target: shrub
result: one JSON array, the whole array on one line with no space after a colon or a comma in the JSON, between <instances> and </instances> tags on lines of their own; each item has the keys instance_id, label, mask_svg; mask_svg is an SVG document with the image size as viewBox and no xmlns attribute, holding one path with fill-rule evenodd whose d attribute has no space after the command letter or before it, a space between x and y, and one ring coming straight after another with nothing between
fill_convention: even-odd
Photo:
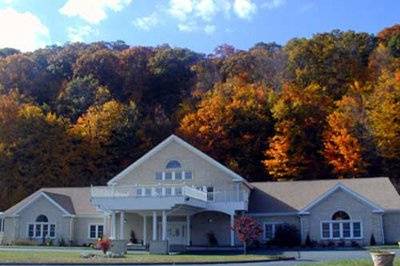
<instances>
[{"instance_id":1,"label":"shrub","mask_svg":"<svg viewBox=\"0 0 400 266\"><path fill-rule=\"evenodd\" d=\"M65 242L64 238L60 238L58 242L58 245L61 247L65 247L66 246L66 242Z\"/></svg>"},{"instance_id":2,"label":"shrub","mask_svg":"<svg viewBox=\"0 0 400 266\"><path fill-rule=\"evenodd\" d=\"M218 246L218 241L216 237L215 236L214 232L210 231L212 232L207 233L208 245L211 246Z\"/></svg>"},{"instance_id":3,"label":"shrub","mask_svg":"<svg viewBox=\"0 0 400 266\"><path fill-rule=\"evenodd\" d=\"M13 245L20 246L34 246L39 244L36 241L32 240L16 240L12 242Z\"/></svg>"},{"instance_id":4,"label":"shrub","mask_svg":"<svg viewBox=\"0 0 400 266\"><path fill-rule=\"evenodd\" d=\"M312 242L310 238L309 234L308 234L305 241L305 246L310 247L312 247Z\"/></svg>"},{"instance_id":5,"label":"shrub","mask_svg":"<svg viewBox=\"0 0 400 266\"><path fill-rule=\"evenodd\" d=\"M274 239L273 242L277 245L283 247L291 247L298 246L301 244L301 240L300 236L299 231L296 226L288 224L285 224L277 226Z\"/></svg>"},{"instance_id":6,"label":"shrub","mask_svg":"<svg viewBox=\"0 0 400 266\"><path fill-rule=\"evenodd\" d=\"M109 238L104 238L98 241L98 245L97 245L99 248L99 250L100 248L105 255L110 248L111 246L111 240L107 239Z\"/></svg>"},{"instance_id":7,"label":"shrub","mask_svg":"<svg viewBox=\"0 0 400 266\"><path fill-rule=\"evenodd\" d=\"M376 241L374 235L375 234L372 234L370 240L370 246L375 246L376 245Z\"/></svg>"},{"instance_id":8,"label":"shrub","mask_svg":"<svg viewBox=\"0 0 400 266\"><path fill-rule=\"evenodd\" d=\"M237 235L239 240L243 243L244 248L244 252L246 255L247 251L247 246L251 245L251 244L259 238L262 233L262 229L260 225L257 221L257 220L252 217L243 215L235 219L234 224L232 229L236 232Z\"/></svg>"}]
</instances>

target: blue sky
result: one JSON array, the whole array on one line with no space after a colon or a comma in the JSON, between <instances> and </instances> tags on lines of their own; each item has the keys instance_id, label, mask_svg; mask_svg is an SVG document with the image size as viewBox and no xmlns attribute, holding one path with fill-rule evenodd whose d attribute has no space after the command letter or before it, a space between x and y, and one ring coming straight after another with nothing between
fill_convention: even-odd
<instances>
[{"instance_id":1,"label":"blue sky","mask_svg":"<svg viewBox=\"0 0 400 266\"><path fill-rule=\"evenodd\" d=\"M79 41L90 42L102 40L107 41L123 40L130 45L156 45L167 43L173 46L186 47L201 52L210 53L218 44L227 43L244 50L259 42L276 42L282 44L295 37L309 37L314 33L328 31L334 29L362 31L376 33L384 28L400 22L400 0L394 0L228 0L0 0L0 47L14 47L27 52L51 44L62 44L69 41Z\"/></svg>"}]
</instances>

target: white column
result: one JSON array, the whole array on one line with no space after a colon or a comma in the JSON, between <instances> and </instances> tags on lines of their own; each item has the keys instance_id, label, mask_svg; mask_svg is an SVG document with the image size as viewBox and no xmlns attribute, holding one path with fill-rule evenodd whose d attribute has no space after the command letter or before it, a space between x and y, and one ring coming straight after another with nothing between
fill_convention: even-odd
<instances>
[{"instance_id":1,"label":"white column","mask_svg":"<svg viewBox=\"0 0 400 266\"><path fill-rule=\"evenodd\" d=\"M191 228L190 217L188 214L186 217L186 224L187 222L186 228L187 244L187 246L190 246L191 238Z\"/></svg>"},{"instance_id":2,"label":"white column","mask_svg":"<svg viewBox=\"0 0 400 266\"><path fill-rule=\"evenodd\" d=\"M230 227L231 225L230 234L230 245L233 246L234 246L235 242L234 244L234 232L233 228L234 224L234 214L231 214L230 217Z\"/></svg>"},{"instance_id":3,"label":"white column","mask_svg":"<svg viewBox=\"0 0 400 266\"><path fill-rule=\"evenodd\" d=\"M122 211L120 213L120 230L119 239L123 240L125 238L124 235L124 231L125 217L125 213L126 212Z\"/></svg>"},{"instance_id":4,"label":"white column","mask_svg":"<svg viewBox=\"0 0 400 266\"><path fill-rule=\"evenodd\" d=\"M111 239L116 239L116 215L115 211L112 211L111 226Z\"/></svg>"},{"instance_id":5,"label":"white column","mask_svg":"<svg viewBox=\"0 0 400 266\"><path fill-rule=\"evenodd\" d=\"M167 217L166 212L164 209L162 212L162 240L166 240L167 238Z\"/></svg>"},{"instance_id":6,"label":"white column","mask_svg":"<svg viewBox=\"0 0 400 266\"><path fill-rule=\"evenodd\" d=\"M152 229L153 233L153 241L157 240L157 215L156 211L153 211L153 229L152 227L153 231Z\"/></svg>"},{"instance_id":7,"label":"white column","mask_svg":"<svg viewBox=\"0 0 400 266\"><path fill-rule=\"evenodd\" d=\"M143 245L147 245L147 218L145 214L143 217Z\"/></svg>"}]
</instances>

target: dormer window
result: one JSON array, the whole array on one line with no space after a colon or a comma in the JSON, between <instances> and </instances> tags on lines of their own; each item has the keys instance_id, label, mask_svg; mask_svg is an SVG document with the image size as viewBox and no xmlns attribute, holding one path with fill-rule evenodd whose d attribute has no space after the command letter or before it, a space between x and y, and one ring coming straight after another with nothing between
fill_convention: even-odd
<instances>
[{"instance_id":1,"label":"dormer window","mask_svg":"<svg viewBox=\"0 0 400 266\"><path fill-rule=\"evenodd\" d=\"M175 160L171 160L167 163L166 168L167 169L174 169L181 168L181 163L179 161Z\"/></svg>"}]
</instances>

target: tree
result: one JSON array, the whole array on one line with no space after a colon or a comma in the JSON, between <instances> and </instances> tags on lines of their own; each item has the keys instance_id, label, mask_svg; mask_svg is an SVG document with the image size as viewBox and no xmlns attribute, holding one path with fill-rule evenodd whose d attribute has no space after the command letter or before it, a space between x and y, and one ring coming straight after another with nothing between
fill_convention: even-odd
<instances>
[{"instance_id":1,"label":"tree","mask_svg":"<svg viewBox=\"0 0 400 266\"><path fill-rule=\"evenodd\" d=\"M178 132L192 143L210 155L223 162L249 179L254 180L259 176L264 176L264 170L261 161L263 157L262 151L267 147L266 139L273 134L273 128L274 122L270 111L273 92L261 85L247 83L244 79L238 77L215 86L214 90L207 93L197 106L197 110L184 116L181 122Z\"/></svg>"},{"instance_id":2,"label":"tree","mask_svg":"<svg viewBox=\"0 0 400 266\"><path fill-rule=\"evenodd\" d=\"M365 33L356 33L352 31L344 32L337 30L327 33L316 34L310 39L293 39L286 44L285 49L288 57L287 74L288 80L294 82L301 87L305 87L313 83L319 84L320 86L325 87L330 96L335 100L340 99L346 92L350 83L354 80L365 80L367 73L368 59L370 54L376 46L376 40L371 34Z\"/></svg>"},{"instance_id":3,"label":"tree","mask_svg":"<svg viewBox=\"0 0 400 266\"><path fill-rule=\"evenodd\" d=\"M380 155L384 160L383 169L385 173L396 177L400 176L400 124L399 118L400 116L400 73L394 74L386 72L382 74L371 95L369 101L369 109L368 116L371 123L372 133Z\"/></svg>"},{"instance_id":4,"label":"tree","mask_svg":"<svg viewBox=\"0 0 400 266\"><path fill-rule=\"evenodd\" d=\"M244 249L244 254L247 254L247 247L254 241L258 239L261 235L263 231L260 225L256 219L252 217L244 215L243 215L236 218L235 219L234 224L232 229L236 232L238 239L243 243Z\"/></svg>"},{"instance_id":5,"label":"tree","mask_svg":"<svg viewBox=\"0 0 400 266\"><path fill-rule=\"evenodd\" d=\"M90 75L82 78L79 77L74 79L67 83L64 89L62 90L57 98L57 109L58 113L64 116L69 118L74 121L85 112L91 106L96 104L100 105L111 99L110 93L107 87L100 86L99 82Z\"/></svg>"},{"instance_id":6,"label":"tree","mask_svg":"<svg viewBox=\"0 0 400 266\"><path fill-rule=\"evenodd\" d=\"M264 151L265 156L263 162L266 169L273 178L278 179L312 179L321 178L321 176L328 176L324 159L320 152L323 146L322 139L322 133L325 126L325 118L327 114L332 107L332 100L326 94L324 88L314 84L308 86L304 89L292 84L287 84L283 89L273 106L272 110L273 116L276 120L275 129L275 136L269 139L269 147Z\"/></svg>"}]
</instances>

